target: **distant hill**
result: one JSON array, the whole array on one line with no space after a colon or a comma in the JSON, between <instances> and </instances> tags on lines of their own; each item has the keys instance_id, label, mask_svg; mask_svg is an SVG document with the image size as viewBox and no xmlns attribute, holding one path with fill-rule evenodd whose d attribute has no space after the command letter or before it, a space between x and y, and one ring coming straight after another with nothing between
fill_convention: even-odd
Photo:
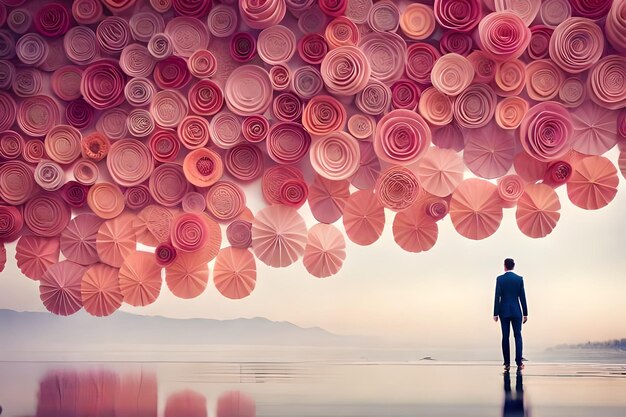
<instances>
[{"instance_id":1,"label":"distant hill","mask_svg":"<svg viewBox=\"0 0 626 417\"><path fill-rule=\"evenodd\" d=\"M277 322L262 317L225 320L203 319L176 319L157 316L146 316L120 312L105 318L93 317L82 311L68 317L63 317L41 312L19 312L0 308L0 349L7 348L14 349L22 346L33 349L44 346L135 344L202 345L220 344L225 345L272 345L295 346L361 346L372 343L373 339L363 336L353 336L337 335L318 327L304 328L285 321Z\"/></svg>"},{"instance_id":2,"label":"distant hill","mask_svg":"<svg viewBox=\"0 0 626 417\"><path fill-rule=\"evenodd\" d=\"M549 349L561 350L566 349L580 349L603 350L607 350L626 351L626 338L621 339L616 339L607 341L593 342L589 341L585 343L571 344L561 344L553 347Z\"/></svg>"}]
</instances>

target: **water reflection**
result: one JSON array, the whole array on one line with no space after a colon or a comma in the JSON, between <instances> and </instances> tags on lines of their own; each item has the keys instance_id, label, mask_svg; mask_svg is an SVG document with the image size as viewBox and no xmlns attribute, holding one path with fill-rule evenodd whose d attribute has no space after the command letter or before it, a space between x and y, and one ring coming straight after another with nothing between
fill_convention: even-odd
<instances>
[{"instance_id":1,"label":"water reflection","mask_svg":"<svg viewBox=\"0 0 626 417\"><path fill-rule=\"evenodd\" d=\"M505 396L503 408L503 417L523 417L529 415L528 411L525 407L524 399L523 376L521 371L517 371L516 375L515 392L512 392L511 385L511 379L510 372L504 372L504 388Z\"/></svg>"},{"instance_id":2,"label":"water reflection","mask_svg":"<svg viewBox=\"0 0 626 417\"><path fill-rule=\"evenodd\" d=\"M58 371L50 372L40 380L37 398L36 417L157 417L159 404L158 397L158 387L156 374L142 371L120 375L114 372L100 371ZM184 390L168 395L165 405L163 417L208 417L207 400L205 396L192 390ZM256 404L252 398L238 391L227 391L220 395L217 402L217 417L256 417Z\"/></svg>"}]
</instances>

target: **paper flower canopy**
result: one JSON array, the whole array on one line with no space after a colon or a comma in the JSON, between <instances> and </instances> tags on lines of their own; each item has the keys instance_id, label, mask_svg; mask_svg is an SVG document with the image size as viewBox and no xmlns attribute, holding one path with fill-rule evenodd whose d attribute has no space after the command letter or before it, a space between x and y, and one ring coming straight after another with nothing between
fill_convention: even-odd
<instances>
[{"instance_id":1,"label":"paper flower canopy","mask_svg":"<svg viewBox=\"0 0 626 417\"><path fill-rule=\"evenodd\" d=\"M169 292L184 299L203 295L211 269L218 292L231 300L255 295L257 260L271 267L286 267L300 261L313 277L338 276L352 244L371 246L385 233L391 233L401 250L425 252L437 244L439 221L449 216L456 231L465 238L481 241L497 231L506 209L514 209L521 235L541 239L554 232L560 213L554 188L565 188L571 204L589 210L601 209L614 199L626 167L626 0L440 0L425 2L353 0L248 0L215 2L207 0L84 0L41 4L35 0L0 1L0 265L14 262L24 275L39 282L43 304L55 314L71 314L84 307L91 315L111 315L119 306L119 293L126 303L140 307L155 302L164 278ZM15 260L4 261L7 246L15 244ZM610 159L617 145L620 159ZM307 224L310 214L319 224Z\"/></svg>"}]
</instances>

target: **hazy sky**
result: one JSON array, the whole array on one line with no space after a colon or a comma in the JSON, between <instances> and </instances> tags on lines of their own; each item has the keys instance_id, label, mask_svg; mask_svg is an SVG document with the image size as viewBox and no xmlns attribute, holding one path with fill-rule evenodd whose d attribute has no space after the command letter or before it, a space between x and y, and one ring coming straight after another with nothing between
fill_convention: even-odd
<instances>
[{"instance_id":1,"label":"hazy sky","mask_svg":"<svg viewBox=\"0 0 626 417\"><path fill-rule=\"evenodd\" d=\"M184 300L173 297L164 282L160 297L153 305L143 308L123 306L121 310L133 313L174 317L203 317L220 319L261 316L278 321L289 321L304 327L319 326L336 333L374 335L391 342L421 346L493 346L499 338L499 325L492 321L493 296L496 276L502 272L502 262L505 257L514 257L517 263L516 271L524 276L529 308L529 322L523 328L527 347L542 347L564 342L578 342L626 337L626 255L626 192L622 189L610 205L597 211L579 209L568 201L565 186L557 189L562 202L561 218L555 230L545 239L530 239L518 230L515 220L515 209L506 209L501 226L493 236L482 241L471 241L457 234L448 217L439 223L439 238L434 248L422 254L407 253L394 243L391 227L394 215L388 211L385 230L380 240L368 247L361 247L347 240L347 258L340 274L326 279L318 279L310 276L300 262L287 268L277 269L268 267L258 261L257 287L250 297L242 300L230 300L222 297L212 284L212 275L206 291L196 299ZM20 310L45 311L40 301L37 283L20 275L14 260L9 259L6 270L0 274L0 307ZM608 156L616 164L618 153L614 150ZM14 244L7 248L9 258L14 256ZM313 218L307 215L307 226L315 224ZM307 205L300 212L309 213ZM625 183L620 174L620 185Z\"/></svg>"}]
</instances>

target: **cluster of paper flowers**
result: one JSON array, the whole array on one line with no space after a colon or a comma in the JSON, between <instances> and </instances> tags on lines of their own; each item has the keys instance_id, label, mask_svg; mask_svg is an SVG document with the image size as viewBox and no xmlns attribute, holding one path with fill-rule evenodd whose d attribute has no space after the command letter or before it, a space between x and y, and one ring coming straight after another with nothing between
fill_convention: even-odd
<instances>
[{"instance_id":1,"label":"cluster of paper flowers","mask_svg":"<svg viewBox=\"0 0 626 417\"><path fill-rule=\"evenodd\" d=\"M42 302L53 313L69 315L84 307L92 315L109 315L124 303L143 307L159 297L163 275L170 291L181 298L197 297L206 289L211 261L214 285L227 298L243 298L255 288L257 260L273 267L286 267L300 260L312 275L323 278L338 273L346 256L345 236L359 246L375 243L385 228L385 210L396 212L392 227L396 244L410 252L428 251L437 241L439 221L449 215L456 231L468 239L484 239L498 230L505 208L515 208L520 232L535 239L548 235L558 222L561 206L555 188L565 184L572 204L588 210L606 206L617 193L618 170L603 154L618 144L621 150L619 168L626 173L626 0L435 0L433 5L400 0L123 0L30 1L0 0L0 243L16 242L16 263L25 276L39 281ZM253 213L245 199L258 188L267 206ZM299 211L309 209L319 224L306 224ZM138 250L137 244L155 248L153 252Z\"/></svg>"}]
</instances>

